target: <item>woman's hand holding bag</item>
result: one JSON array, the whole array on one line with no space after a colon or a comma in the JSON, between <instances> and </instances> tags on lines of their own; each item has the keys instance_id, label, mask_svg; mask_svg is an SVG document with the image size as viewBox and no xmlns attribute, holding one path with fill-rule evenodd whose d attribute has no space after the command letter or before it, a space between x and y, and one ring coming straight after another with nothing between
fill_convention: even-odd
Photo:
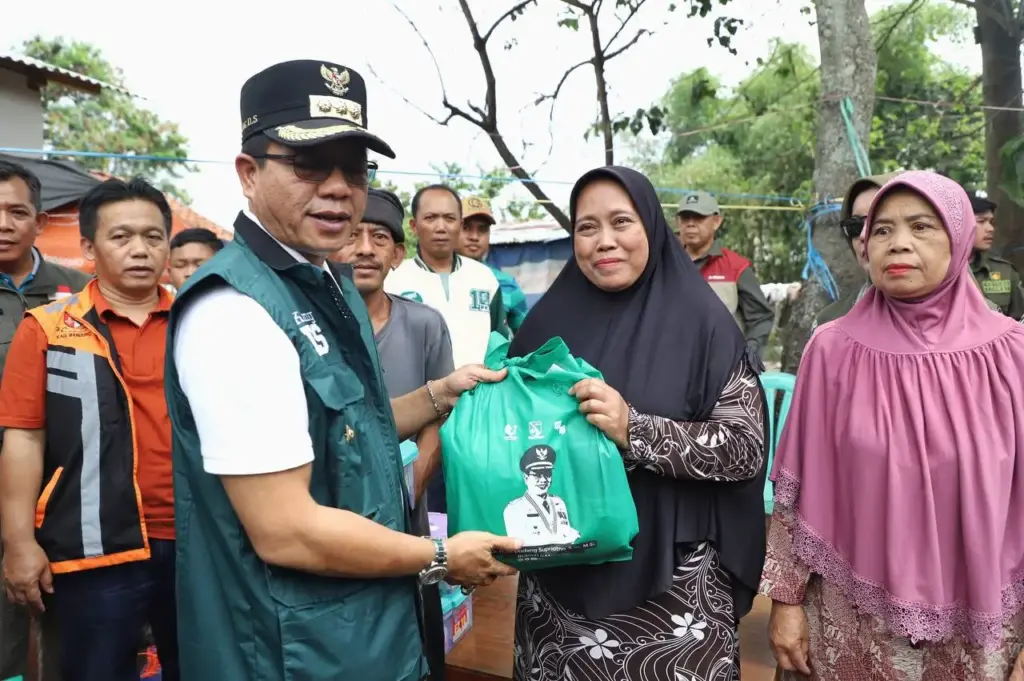
<instances>
[{"instance_id":1,"label":"woman's hand holding bag","mask_svg":"<svg viewBox=\"0 0 1024 681\"><path fill-rule=\"evenodd\" d=\"M599 378L586 378L574 384L568 392L580 402L579 411L586 416L586 420L600 430L622 450L629 450L629 438L628 429L629 407L618 391Z\"/></svg>"}]
</instances>

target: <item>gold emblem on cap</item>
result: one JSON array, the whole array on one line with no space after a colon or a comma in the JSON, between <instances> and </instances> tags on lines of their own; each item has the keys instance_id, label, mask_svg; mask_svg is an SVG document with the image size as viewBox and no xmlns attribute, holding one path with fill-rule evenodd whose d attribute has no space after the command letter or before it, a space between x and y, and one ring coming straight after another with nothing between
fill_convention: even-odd
<instances>
[{"instance_id":1,"label":"gold emblem on cap","mask_svg":"<svg viewBox=\"0 0 1024 681\"><path fill-rule=\"evenodd\" d=\"M325 81L326 87L334 94L340 97L345 95L349 88L348 86L351 79L350 73L346 70L339 72L337 67L328 67L322 63L320 72Z\"/></svg>"},{"instance_id":2,"label":"gold emblem on cap","mask_svg":"<svg viewBox=\"0 0 1024 681\"><path fill-rule=\"evenodd\" d=\"M336 97L320 95L310 95L310 118L337 118L342 119L363 126L362 111L362 106L357 102L347 99Z\"/></svg>"},{"instance_id":3,"label":"gold emblem on cap","mask_svg":"<svg viewBox=\"0 0 1024 681\"><path fill-rule=\"evenodd\" d=\"M997 281L1001 279L1001 274L998 272L992 272L990 278Z\"/></svg>"},{"instance_id":4,"label":"gold emblem on cap","mask_svg":"<svg viewBox=\"0 0 1024 681\"><path fill-rule=\"evenodd\" d=\"M308 129L304 129L294 125L287 125L278 127L274 130L278 137L287 142L300 142L317 140L343 132L363 129L359 126L348 124L339 124L322 128Z\"/></svg>"}]
</instances>

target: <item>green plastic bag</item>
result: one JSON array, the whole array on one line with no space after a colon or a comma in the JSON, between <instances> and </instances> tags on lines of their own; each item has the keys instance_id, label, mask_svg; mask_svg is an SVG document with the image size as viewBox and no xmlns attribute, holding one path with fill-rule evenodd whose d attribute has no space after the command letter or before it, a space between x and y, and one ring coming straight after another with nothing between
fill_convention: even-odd
<instances>
[{"instance_id":1,"label":"green plastic bag","mask_svg":"<svg viewBox=\"0 0 1024 681\"><path fill-rule=\"evenodd\" d=\"M517 553L499 556L506 563L525 570L630 560L633 552L630 544L638 531L638 520L623 461L615 445L579 412L577 400L567 392L578 381L588 377L602 378L599 371L571 355L561 338L553 338L535 352L523 358L507 358L508 341L496 333L492 335L485 364L493 370L508 366L509 376L498 384L481 384L462 396L440 432L447 494L449 535L473 529L521 539L526 543Z\"/></svg>"}]
</instances>

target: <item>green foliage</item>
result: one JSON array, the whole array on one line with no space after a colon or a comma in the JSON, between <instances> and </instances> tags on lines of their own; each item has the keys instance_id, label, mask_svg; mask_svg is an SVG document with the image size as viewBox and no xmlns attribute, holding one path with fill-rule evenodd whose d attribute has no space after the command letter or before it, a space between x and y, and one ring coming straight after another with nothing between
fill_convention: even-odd
<instances>
[{"instance_id":1,"label":"green foliage","mask_svg":"<svg viewBox=\"0 0 1024 681\"><path fill-rule=\"evenodd\" d=\"M945 174L969 188L984 185L985 171L984 133L985 123L980 79L935 57L929 46L941 38L963 39L969 35L974 22L969 11L948 3L916 2L917 8L907 13L908 5L897 5L881 11L874 16L875 32L879 36L877 94L882 97L910 100L951 102L951 106L935 107L912 103L879 100L876 104L870 151L873 172L887 172L903 168L927 168ZM897 20L899 25L889 31Z\"/></svg>"},{"instance_id":2,"label":"green foliage","mask_svg":"<svg viewBox=\"0 0 1024 681\"><path fill-rule=\"evenodd\" d=\"M533 200L508 196L518 184L506 167L501 166L488 170L478 167L475 175L464 170L460 164L453 162L446 162L442 164L430 164L436 176L415 183L412 192L399 189L392 181L376 178L370 186L391 191L400 198L406 209L405 226L407 253L414 252L417 242L416 234L409 228L412 195L415 191L431 184L441 183L450 186L462 197L477 196L487 199L498 221L522 221L542 219L546 214L543 208Z\"/></svg>"},{"instance_id":3,"label":"green foliage","mask_svg":"<svg viewBox=\"0 0 1024 681\"><path fill-rule=\"evenodd\" d=\"M726 89L714 74L703 68L684 73L674 80L658 105L663 114L664 144L636 143L637 161L662 187L679 187L740 194L803 197L804 202L811 201L818 103L823 94L814 58L802 46L776 41L769 56L758 60L757 68L733 90ZM939 39L964 40L970 36L970 14L962 8L935 0L912 0L877 12L871 20L878 49L877 96L891 99L954 102L958 104L942 108L879 99L876 106L869 152L874 173L907 168L926 168L943 172L969 187L984 184L984 120L980 108L982 91L974 76L938 57L930 47ZM762 281L799 281L805 259L806 235L802 228L803 213L786 210L724 210L723 243L751 258ZM782 207L788 203L720 197L721 203L731 205L754 203ZM665 193L663 203L677 203L679 195Z\"/></svg>"},{"instance_id":4,"label":"green foliage","mask_svg":"<svg viewBox=\"0 0 1024 681\"><path fill-rule=\"evenodd\" d=\"M188 140L180 133L177 124L161 120L155 113L139 107L129 95L106 88L97 95L79 92L58 84L50 83L41 91L44 110L44 139L52 148L169 157L183 160L179 162L77 157L73 160L81 166L122 177L141 176L187 203L189 197L174 183L197 167L186 162ZM22 50L28 56L118 86L125 85L121 71L104 58L99 49L87 43L59 38L49 40L37 36L23 43Z\"/></svg>"}]
</instances>

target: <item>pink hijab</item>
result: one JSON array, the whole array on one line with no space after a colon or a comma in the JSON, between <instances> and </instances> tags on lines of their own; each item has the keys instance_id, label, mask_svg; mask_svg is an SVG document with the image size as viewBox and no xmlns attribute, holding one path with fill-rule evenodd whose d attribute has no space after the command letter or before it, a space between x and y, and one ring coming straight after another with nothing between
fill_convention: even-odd
<instances>
[{"instance_id":1,"label":"pink hijab","mask_svg":"<svg viewBox=\"0 0 1024 681\"><path fill-rule=\"evenodd\" d=\"M943 221L951 243L951 264L940 287L919 302L895 301L873 287L846 316L819 328L806 348L799 371L793 404L781 439L773 473L776 504L795 510L794 548L800 559L862 610L884 619L894 636L939 642L956 636L990 648L1001 644L1003 624L1024 606L1024 326L989 310L968 268L977 226L965 191L953 181L930 172L906 172L888 182L874 200L866 221L865 237L881 200L896 188L908 188L927 198Z\"/></svg>"}]
</instances>

